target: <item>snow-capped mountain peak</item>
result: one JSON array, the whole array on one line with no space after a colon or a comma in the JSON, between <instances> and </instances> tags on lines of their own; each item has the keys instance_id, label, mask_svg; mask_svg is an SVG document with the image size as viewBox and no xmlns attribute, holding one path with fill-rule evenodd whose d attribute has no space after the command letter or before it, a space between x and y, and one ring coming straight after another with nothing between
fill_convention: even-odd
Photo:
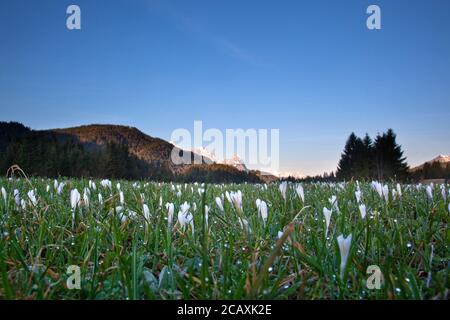
<instances>
[{"instance_id":1,"label":"snow-capped mountain peak","mask_svg":"<svg viewBox=\"0 0 450 320\"><path fill-rule=\"evenodd\" d=\"M446 163L450 162L450 155L439 155L439 156L430 161L430 162L434 163L432 162Z\"/></svg>"},{"instance_id":2,"label":"snow-capped mountain peak","mask_svg":"<svg viewBox=\"0 0 450 320\"><path fill-rule=\"evenodd\" d=\"M211 160L213 161L211 162L217 162L217 160L215 154L211 153L207 148L201 147L196 147L198 148L193 148L191 151L197 154L207 158Z\"/></svg>"},{"instance_id":3,"label":"snow-capped mountain peak","mask_svg":"<svg viewBox=\"0 0 450 320\"><path fill-rule=\"evenodd\" d=\"M248 171L248 170L243 160L236 154L231 158L230 159L226 159L223 161L221 163L232 166L241 171Z\"/></svg>"}]
</instances>

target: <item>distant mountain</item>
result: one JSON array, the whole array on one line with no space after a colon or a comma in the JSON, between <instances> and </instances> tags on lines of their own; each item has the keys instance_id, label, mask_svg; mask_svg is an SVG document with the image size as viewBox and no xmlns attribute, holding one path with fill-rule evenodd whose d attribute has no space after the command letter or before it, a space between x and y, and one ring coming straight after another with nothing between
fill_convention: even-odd
<instances>
[{"instance_id":1,"label":"distant mountain","mask_svg":"<svg viewBox=\"0 0 450 320\"><path fill-rule=\"evenodd\" d=\"M450 155L440 155L435 158L411 169L410 171L413 172L423 169L427 164L429 165L438 164L443 167L446 167L450 162Z\"/></svg>"},{"instance_id":2,"label":"distant mountain","mask_svg":"<svg viewBox=\"0 0 450 320\"><path fill-rule=\"evenodd\" d=\"M266 183L270 183L279 180L279 177L268 172L263 172L259 170L249 170L242 159L238 155L234 155L232 158L223 160L218 160L214 154L210 152L207 148L201 147L197 147L187 151L187 152L191 151L197 154L202 156L204 161L208 164L215 164L221 167L232 167L241 172L246 173L254 177L256 176L259 180ZM180 149L183 149L172 142L171 143L176 146Z\"/></svg>"},{"instance_id":3,"label":"distant mountain","mask_svg":"<svg viewBox=\"0 0 450 320\"><path fill-rule=\"evenodd\" d=\"M450 180L450 156L446 155L440 155L435 158L411 169L410 170L410 175L412 179L417 180L443 179Z\"/></svg>"},{"instance_id":4,"label":"distant mountain","mask_svg":"<svg viewBox=\"0 0 450 320\"><path fill-rule=\"evenodd\" d=\"M18 164L27 172L38 175L53 176L61 175L80 176L98 176L125 178L149 178L161 180L220 182L262 182L254 172L243 172L231 165L214 163L203 154L183 150L164 140L147 135L136 128L127 126L94 124L76 127L45 130L33 130L15 122L0 122L0 170L4 171L13 164ZM192 160L189 164L174 164L171 158L172 152Z\"/></svg>"},{"instance_id":5,"label":"distant mountain","mask_svg":"<svg viewBox=\"0 0 450 320\"><path fill-rule=\"evenodd\" d=\"M106 144L111 143L127 146L129 153L141 160L158 167L164 167L175 173L181 173L186 169L186 165L175 165L171 160L171 154L173 149L181 155L185 152L167 141L147 135L136 128L132 127L117 125L104 125L94 124L70 128L46 130L50 132L61 134L62 140L66 136L72 138L74 137L89 150L93 150L104 147ZM191 153L191 158L192 162L204 163L202 156L195 153Z\"/></svg>"},{"instance_id":6,"label":"distant mountain","mask_svg":"<svg viewBox=\"0 0 450 320\"><path fill-rule=\"evenodd\" d=\"M302 174L298 172L281 172L279 175L280 178L285 178L302 179L306 177Z\"/></svg>"}]
</instances>

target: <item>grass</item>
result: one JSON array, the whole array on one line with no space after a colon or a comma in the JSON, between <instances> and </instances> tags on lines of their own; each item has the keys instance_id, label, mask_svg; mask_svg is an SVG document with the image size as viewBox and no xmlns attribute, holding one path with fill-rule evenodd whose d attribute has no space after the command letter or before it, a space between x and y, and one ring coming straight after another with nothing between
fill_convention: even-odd
<instances>
[{"instance_id":1,"label":"grass","mask_svg":"<svg viewBox=\"0 0 450 320\"><path fill-rule=\"evenodd\" d=\"M95 190L86 179L62 179L65 185L59 195L53 181L39 178L27 179L0 179L0 186L5 189L6 199L0 197L0 297L4 299L317 299L448 299L449 283L449 185L445 186L447 200L443 199L439 185L434 186L432 200L428 197L424 186L402 185L402 196L389 196L389 202L380 196L370 183L359 183L363 202L367 207L367 216L362 219L355 195L358 183L336 184L304 184L305 196L304 204L295 191L295 185L289 185L284 200L277 184L265 185L235 184L219 185L184 184L178 185L147 182L114 181L111 188L101 186L97 180ZM351 248L343 279L340 275L340 253L336 238L352 234ZM378 290L367 289L367 267L378 265L383 275L382 287ZM69 290L66 285L69 265L79 266L81 271L81 290ZM181 204L187 201L194 218L194 233L188 223L184 228L177 219ZM227 199L224 192L242 190L242 211L236 209ZM327 237L323 208L332 208L329 198L337 196ZM255 202L257 198L265 201L269 209L266 223L260 218ZM81 200L75 210L74 221L69 192L76 188L81 194ZM167 202L174 203L175 209L172 226L168 224ZM219 210L214 198L223 196L224 213ZM26 194L34 188L37 202L34 206ZM89 206L82 200L85 187L90 189ZM17 206L13 193L15 189L19 190L22 203ZM149 207L150 215L146 221L143 211L144 202ZM241 227L238 219L247 219L249 228ZM118 184L124 196L124 203L120 203ZM203 205L209 206L208 219ZM395 184L389 184L389 190L397 189ZM102 204L97 194L102 194Z\"/></svg>"}]
</instances>

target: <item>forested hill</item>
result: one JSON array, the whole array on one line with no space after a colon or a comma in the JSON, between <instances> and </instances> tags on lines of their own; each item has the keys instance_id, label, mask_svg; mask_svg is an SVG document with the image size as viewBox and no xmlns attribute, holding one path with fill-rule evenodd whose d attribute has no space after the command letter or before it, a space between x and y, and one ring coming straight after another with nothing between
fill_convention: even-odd
<instances>
[{"instance_id":1,"label":"forested hill","mask_svg":"<svg viewBox=\"0 0 450 320\"><path fill-rule=\"evenodd\" d=\"M175 173L183 173L187 166L175 166L171 160L171 153L174 147L171 143L161 139L152 137L143 133L136 128L132 127L116 125L99 125L96 124L64 129L49 130L62 136L75 137L89 151L94 151L109 144L123 145L127 146L129 154L147 163L150 163L157 167L164 167ZM200 163L204 163L208 160L194 153L191 153L191 159L196 160ZM182 151L175 147L181 153Z\"/></svg>"},{"instance_id":2,"label":"forested hill","mask_svg":"<svg viewBox=\"0 0 450 320\"><path fill-rule=\"evenodd\" d=\"M175 166L172 162L170 156L174 146L168 142L158 138L151 137L132 127L113 125L90 125L64 129L41 130L43 131L32 130L17 122L0 122L0 171L3 175L11 165L18 164L27 174L50 177L62 176L81 177L114 178L137 179L148 179L164 181L181 181L190 182L194 181L215 182L261 182L256 174L243 172L230 166L218 164L210 164L209 159L205 159L195 153L191 153L191 158L201 162L203 164ZM184 151L179 150L180 154Z\"/></svg>"}]
</instances>

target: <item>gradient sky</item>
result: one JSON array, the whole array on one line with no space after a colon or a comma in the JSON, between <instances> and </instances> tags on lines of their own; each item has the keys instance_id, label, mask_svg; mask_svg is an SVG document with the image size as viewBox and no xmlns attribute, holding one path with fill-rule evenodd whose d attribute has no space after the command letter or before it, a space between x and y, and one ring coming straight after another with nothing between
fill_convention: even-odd
<instances>
[{"instance_id":1,"label":"gradient sky","mask_svg":"<svg viewBox=\"0 0 450 320\"><path fill-rule=\"evenodd\" d=\"M281 170L313 174L334 170L348 135L353 131L361 136L367 132L372 136L389 128L395 130L411 166L443 154L450 154L450 1L446 0L336 0L330 1L244 0L120 1L44 0L36 1L4 0L0 2L0 121L16 120L35 129L63 127L94 123L110 123L136 126L147 134L169 140L172 131L177 128L193 129L193 120L202 120L205 128L280 128ZM82 31L69 31L66 27L66 7L71 4L80 5L82 13ZM382 31L369 31L366 27L366 8L371 4L380 5L382 12Z\"/></svg>"}]
</instances>

